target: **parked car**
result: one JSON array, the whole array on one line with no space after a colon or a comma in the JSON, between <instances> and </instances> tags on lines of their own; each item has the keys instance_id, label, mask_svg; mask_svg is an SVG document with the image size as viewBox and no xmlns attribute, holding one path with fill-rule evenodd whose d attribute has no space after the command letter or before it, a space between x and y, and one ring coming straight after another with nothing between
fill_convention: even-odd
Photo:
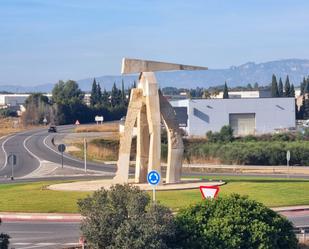
<instances>
[{"instance_id":1,"label":"parked car","mask_svg":"<svg viewBox=\"0 0 309 249\"><path fill-rule=\"evenodd\" d=\"M57 130L56 126L52 125L48 128L48 132L57 132Z\"/></svg>"}]
</instances>

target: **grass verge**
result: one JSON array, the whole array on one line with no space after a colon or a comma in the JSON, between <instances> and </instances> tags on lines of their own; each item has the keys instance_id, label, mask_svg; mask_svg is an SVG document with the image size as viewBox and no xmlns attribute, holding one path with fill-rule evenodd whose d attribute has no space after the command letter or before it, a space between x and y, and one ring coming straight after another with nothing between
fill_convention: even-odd
<instances>
[{"instance_id":1,"label":"grass verge","mask_svg":"<svg viewBox=\"0 0 309 249\"><path fill-rule=\"evenodd\" d=\"M77 204L77 200L85 197L92 192L53 191L45 188L51 184L59 183L62 181L50 181L48 182L25 183L11 184L6 184L0 185L0 211L21 212L44 212L48 213L55 212L71 213L78 212ZM303 205L309 205L309 181L301 179L286 179L247 177L223 177L211 177L215 180L220 179L228 183L222 186L218 196L225 196L234 193L238 193L242 195L247 195L251 198L263 203L267 206L271 207L280 206ZM179 209L202 200L201 195L198 189L192 190L166 191L157 192L157 200L161 203L172 208L175 212Z\"/></svg>"}]
</instances>

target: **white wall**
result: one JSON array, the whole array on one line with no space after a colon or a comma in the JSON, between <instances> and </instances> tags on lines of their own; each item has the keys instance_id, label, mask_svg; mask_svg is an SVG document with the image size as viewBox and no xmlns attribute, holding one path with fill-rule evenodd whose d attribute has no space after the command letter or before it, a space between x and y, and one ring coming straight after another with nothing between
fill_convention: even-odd
<instances>
[{"instance_id":1,"label":"white wall","mask_svg":"<svg viewBox=\"0 0 309 249\"><path fill-rule=\"evenodd\" d=\"M188 109L188 117L189 117L187 130L188 135L199 136L204 136L208 130L219 131L223 125L229 125L229 113L255 113L256 125L256 134L270 133L275 131L275 129L284 128L295 127L295 102L294 98L249 98L247 99L198 99L175 101L171 101L172 106L186 106Z\"/></svg>"}]
</instances>

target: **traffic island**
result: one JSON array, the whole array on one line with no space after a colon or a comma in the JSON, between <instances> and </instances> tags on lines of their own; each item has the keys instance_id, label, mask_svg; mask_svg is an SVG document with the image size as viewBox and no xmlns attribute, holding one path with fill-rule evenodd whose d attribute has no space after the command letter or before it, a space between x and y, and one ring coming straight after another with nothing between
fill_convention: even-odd
<instances>
[{"instance_id":1,"label":"traffic island","mask_svg":"<svg viewBox=\"0 0 309 249\"><path fill-rule=\"evenodd\" d=\"M69 183L65 183L55 184L48 186L48 189L52 190L65 191L94 191L98 190L102 188L109 189L112 185L116 185L113 179L103 179L105 180L83 181ZM177 190L198 189L201 185L214 186L220 186L226 183L222 181L212 181L197 179L183 179L177 183L165 184L165 183L157 185L156 188L157 191ZM147 183L134 183L134 179L130 179L128 183L138 187L143 190L148 191L152 190L154 186L152 186Z\"/></svg>"}]
</instances>

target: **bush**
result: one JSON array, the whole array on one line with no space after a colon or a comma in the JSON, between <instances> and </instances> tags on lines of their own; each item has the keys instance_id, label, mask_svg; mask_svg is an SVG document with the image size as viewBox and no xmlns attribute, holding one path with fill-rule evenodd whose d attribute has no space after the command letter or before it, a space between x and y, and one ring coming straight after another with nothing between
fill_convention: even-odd
<instances>
[{"instance_id":1,"label":"bush","mask_svg":"<svg viewBox=\"0 0 309 249\"><path fill-rule=\"evenodd\" d=\"M221 128L220 132L216 132L208 131L206 134L207 138L209 142L230 142L234 140L233 133L233 131L231 127L232 126L226 125Z\"/></svg>"},{"instance_id":2,"label":"bush","mask_svg":"<svg viewBox=\"0 0 309 249\"><path fill-rule=\"evenodd\" d=\"M253 249L257 248L270 249L282 249L280 248L291 249L298 248L296 237L292 230L293 226L287 219L261 204L247 198L237 195L233 195L225 198L220 198L213 200L207 200L201 203L183 210L177 214L176 221L178 228L178 235L179 247L184 248L188 248L227 249L245 249L249 248Z\"/></svg>"},{"instance_id":3,"label":"bush","mask_svg":"<svg viewBox=\"0 0 309 249\"><path fill-rule=\"evenodd\" d=\"M0 117L16 117L18 116L16 111L15 110L7 109L0 109Z\"/></svg>"},{"instance_id":4,"label":"bush","mask_svg":"<svg viewBox=\"0 0 309 249\"><path fill-rule=\"evenodd\" d=\"M136 187L132 187L128 185L115 185L109 190L101 189L85 199L78 202L79 207L82 215L86 217L82 222L81 229L90 248L107 248L109 249L128 248L132 249L155 248L163 249L171 247L170 243L175 240L175 227L172 214L170 210L160 205L149 205L150 200L148 194Z\"/></svg>"},{"instance_id":5,"label":"bush","mask_svg":"<svg viewBox=\"0 0 309 249\"><path fill-rule=\"evenodd\" d=\"M231 164L256 165L286 165L286 154L287 150L290 150L291 156L290 164L293 165L297 164L302 165L309 165L309 141L303 141L285 142L279 141L267 142L261 141L245 142L223 143L212 143L206 142L198 144L192 143L192 145L185 145L185 158L189 161L193 161L192 159L198 158L206 161L213 158L219 159L222 163Z\"/></svg>"}]
</instances>

